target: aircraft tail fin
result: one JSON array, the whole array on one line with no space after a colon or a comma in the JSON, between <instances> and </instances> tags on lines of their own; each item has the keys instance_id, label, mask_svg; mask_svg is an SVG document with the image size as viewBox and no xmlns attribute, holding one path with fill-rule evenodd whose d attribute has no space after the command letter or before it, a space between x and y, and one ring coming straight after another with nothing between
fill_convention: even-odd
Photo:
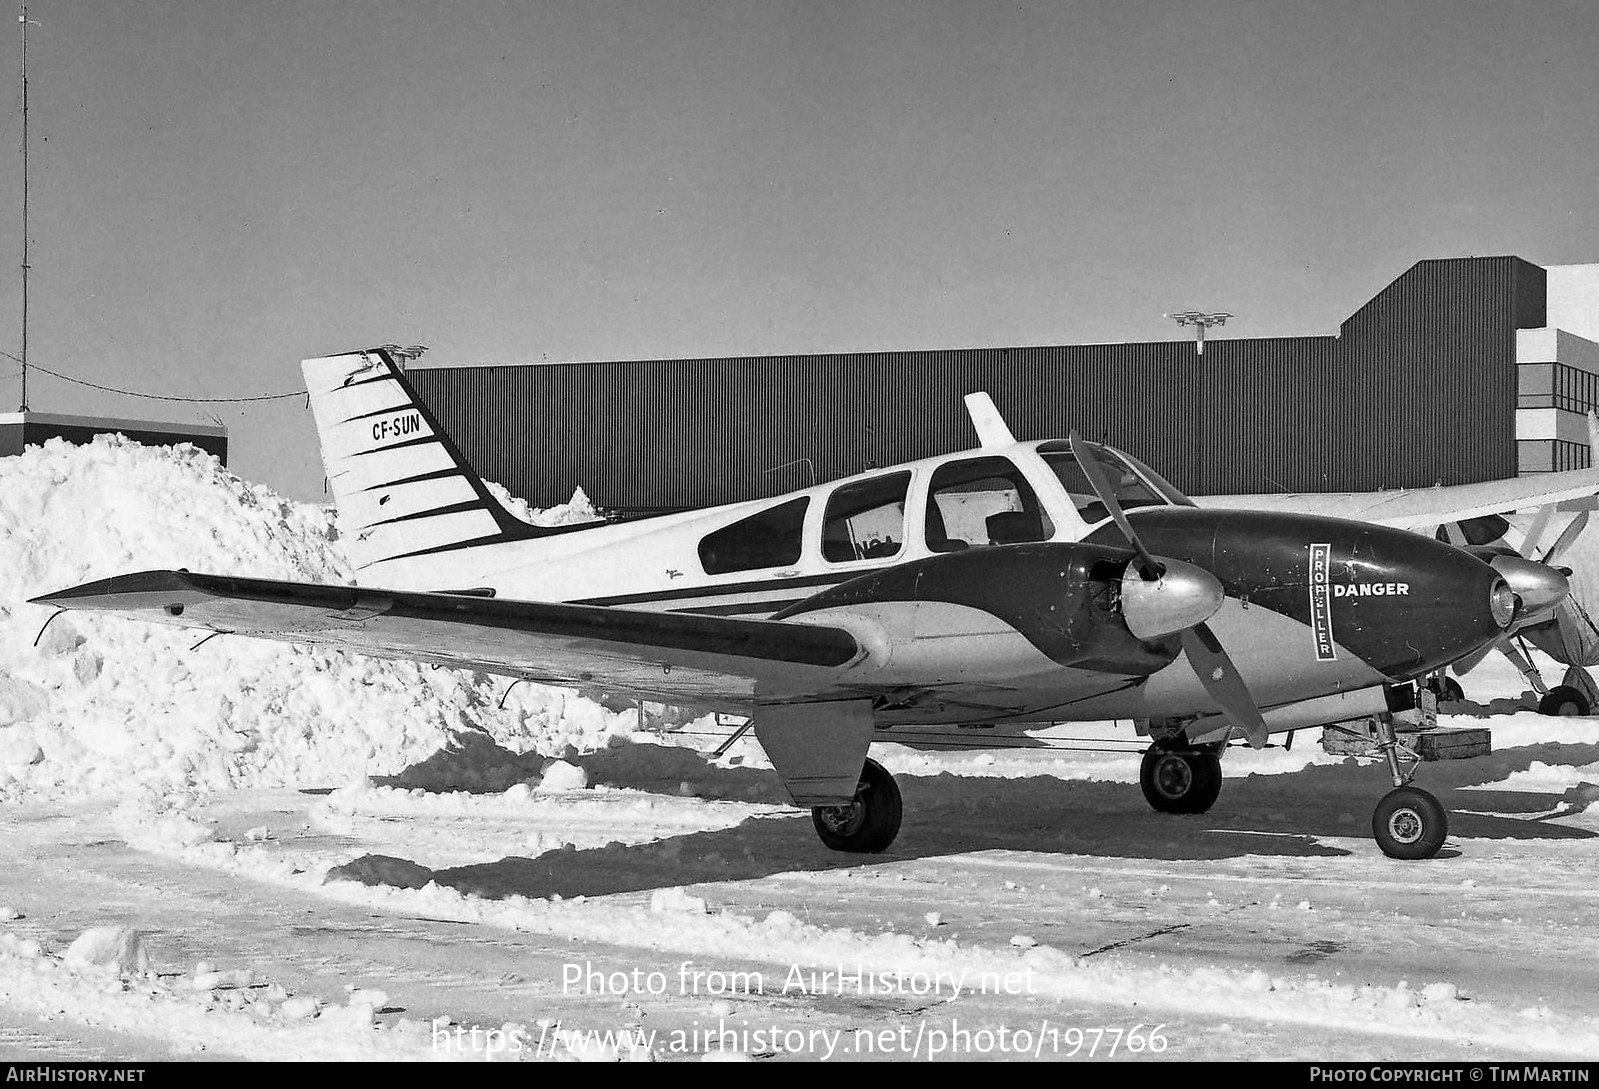
<instances>
[{"instance_id":1,"label":"aircraft tail fin","mask_svg":"<svg viewBox=\"0 0 1599 1089\"><path fill-rule=\"evenodd\" d=\"M515 517L492 495L406 379L391 348L383 347L306 360L302 364L329 486L339 510L344 546L362 581L397 589L434 588L453 584L449 554L476 547L543 536L552 532Z\"/></svg>"}]
</instances>

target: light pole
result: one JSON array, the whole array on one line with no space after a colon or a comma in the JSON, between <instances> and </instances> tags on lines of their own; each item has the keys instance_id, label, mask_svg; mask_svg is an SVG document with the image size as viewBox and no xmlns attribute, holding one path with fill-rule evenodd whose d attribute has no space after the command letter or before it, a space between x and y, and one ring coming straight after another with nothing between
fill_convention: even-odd
<instances>
[{"instance_id":1,"label":"light pole","mask_svg":"<svg viewBox=\"0 0 1599 1089\"><path fill-rule=\"evenodd\" d=\"M1191 310L1172 313L1165 315L1170 319L1176 321L1179 326L1192 325L1196 328L1196 353L1202 357L1205 340L1205 330L1210 327L1224 325L1226 320L1235 315L1225 312L1205 312Z\"/></svg>"},{"instance_id":2,"label":"light pole","mask_svg":"<svg viewBox=\"0 0 1599 1089\"><path fill-rule=\"evenodd\" d=\"M1203 397L1204 389L1203 354L1206 329L1213 326L1222 326L1232 314L1225 312L1205 312L1194 310L1188 310L1166 314L1168 318L1175 321L1179 326L1192 325L1196 331L1196 362L1194 430L1196 492L1203 495L1205 486L1204 407Z\"/></svg>"}]
</instances>

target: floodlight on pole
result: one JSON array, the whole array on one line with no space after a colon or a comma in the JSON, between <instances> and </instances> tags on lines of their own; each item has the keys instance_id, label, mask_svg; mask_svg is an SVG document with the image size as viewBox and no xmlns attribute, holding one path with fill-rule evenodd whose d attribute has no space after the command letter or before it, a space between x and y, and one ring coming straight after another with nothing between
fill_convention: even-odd
<instances>
[{"instance_id":1,"label":"floodlight on pole","mask_svg":"<svg viewBox=\"0 0 1599 1089\"><path fill-rule=\"evenodd\" d=\"M1225 312L1203 312L1195 310L1167 313L1166 317L1177 322L1179 326L1192 325L1196 328L1196 353L1202 356L1205 340L1205 332L1208 327L1224 325L1226 320L1235 315Z\"/></svg>"},{"instance_id":2,"label":"floodlight on pole","mask_svg":"<svg viewBox=\"0 0 1599 1089\"><path fill-rule=\"evenodd\" d=\"M1205 379L1203 363L1203 352L1206 328L1224 325L1226 320L1234 315L1227 312L1205 312L1194 309L1166 314L1167 318L1176 321L1179 326L1192 325L1196 330L1196 365L1193 378L1194 392L1192 399L1194 418L1192 426L1192 440L1194 444L1194 493L1206 494L1205 451L1205 414L1204 407Z\"/></svg>"}]
</instances>

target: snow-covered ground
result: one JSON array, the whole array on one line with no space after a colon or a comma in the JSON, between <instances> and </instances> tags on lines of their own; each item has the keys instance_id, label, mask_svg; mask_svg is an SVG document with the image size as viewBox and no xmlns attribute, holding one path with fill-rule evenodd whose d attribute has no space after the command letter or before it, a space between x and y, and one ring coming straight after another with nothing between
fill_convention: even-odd
<instances>
[{"instance_id":1,"label":"snow-covered ground","mask_svg":"<svg viewBox=\"0 0 1599 1089\"><path fill-rule=\"evenodd\" d=\"M1389 786L1384 769L1326 755L1307 733L1290 750L1230 751L1221 801L1205 816L1159 816L1141 800L1130 728L1062 726L1040 746L961 754L882 744L873 753L899 776L907 805L902 836L883 856L845 857L823 849L748 737L713 766L703 758L733 727L656 708L609 707L576 692L227 637L214 639L106 618L50 617L25 598L84 580L152 566L347 582L332 515L236 480L206 456L101 440L86 449L51 444L0 464L0 1059L208 1057L467 1060L772 1058L1449 1059L1599 1058L1599 961L1589 936L1598 920L1599 719L1548 719L1516 708L1522 679L1496 659L1464 679L1473 703L1446 706L1449 724L1492 726L1493 756L1426 765L1419 780L1451 810L1452 838L1436 860L1392 862L1370 841L1370 809ZM528 517L584 518L581 496L572 508Z\"/></svg>"}]
</instances>

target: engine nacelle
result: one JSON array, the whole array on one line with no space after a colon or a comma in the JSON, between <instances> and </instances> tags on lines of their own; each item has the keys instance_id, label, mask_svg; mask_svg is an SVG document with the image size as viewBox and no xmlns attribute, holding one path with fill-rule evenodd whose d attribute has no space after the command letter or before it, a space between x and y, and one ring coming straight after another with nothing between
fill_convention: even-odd
<instances>
[{"instance_id":1,"label":"engine nacelle","mask_svg":"<svg viewBox=\"0 0 1599 1089\"><path fill-rule=\"evenodd\" d=\"M821 592L774 617L841 627L851 632L864 651L860 660L849 668L871 675L875 683L895 683L900 677L925 683L986 678L990 680L1045 674L1065 665L1138 676L1151 674L1173 661L1180 650L1173 634L1212 615L1223 601L1218 581L1193 564L1171 559L1159 579L1145 580L1135 569L1132 551L1097 545L1046 542L975 549L934 556L868 574Z\"/></svg>"}]
</instances>

